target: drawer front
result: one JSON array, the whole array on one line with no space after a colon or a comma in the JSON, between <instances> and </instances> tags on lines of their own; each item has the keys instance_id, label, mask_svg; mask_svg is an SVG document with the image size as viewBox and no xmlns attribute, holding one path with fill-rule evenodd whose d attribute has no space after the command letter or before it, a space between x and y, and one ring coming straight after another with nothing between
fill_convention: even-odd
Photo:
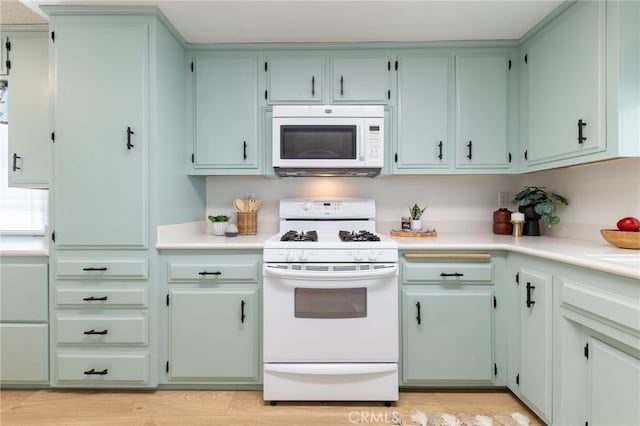
<instances>
[{"instance_id":1,"label":"drawer front","mask_svg":"<svg viewBox=\"0 0 640 426\"><path fill-rule=\"evenodd\" d=\"M2 264L0 268L0 321L47 321L48 315L48 281L47 272L49 267L45 264Z\"/></svg>"},{"instance_id":2,"label":"drawer front","mask_svg":"<svg viewBox=\"0 0 640 426\"><path fill-rule=\"evenodd\" d=\"M148 259L124 259L74 258L72 259L57 259L55 265L55 273L57 278L62 279L148 279Z\"/></svg>"},{"instance_id":3,"label":"drawer front","mask_svg":"<svg viewBox=\"0 0 640 426\"><path fill-rule=\"evenodd\" d=\"M149 382L149 356L147 352L101 354L95 353L87 353L57 352L57 379L62 382L66 381L87 382L93 385L103 383L129 383L144 384Z\"/></svg>"},{"instance_id":4,"label":"drawer front","mask_svg":"<svg viewBox=\"0 0 640 426\"><path fill-rule=\"evenodd\" d=\"M616 323L634 331L636 333L640 332L640 301L637 297L631 297L627 294L617 293L609 291L566 278L561 278L562 292L562 306L570 308L578 308L579 311L586 312L599 317L607 319L607 322ZM636 288L632 293L638 293Z\"/></svg>"},{"instance_id":5,"label":"drawer front","mask_svg":"<svg viewBox=\"0 0 640 426\"><path fill-rule=\"evenodd\" d=\"M403 281L410 284L412 283L421 284L430 283L475 284L485 284L493 282L493 265L490 263L468 263L430 262L428 263L403 263Z\"/></svg>"},{"instance_id":6,"label":"drawer front","mask_svg":"<svg viewBox=\"0 0 640 426\"><path fill-rule=\"evenodd\" d=\"M0 383L47 383L49 378L49 359L48 324L0 324Z\"/></svg>"},{"instance_id":7,"label":"drawer front","mask_svg":"<svg viewBox=\"0 0 640 426\"><path fill-rule=\"evenodd\" d=\"M57 343L62 344L85 344L96 345L129 344L147 345L148 341L148 324L147 317L142 314L124 314L117 316L81 315L58 315L57 320Z\"/></svg>"},{"instance_id":8,"label":"drawer front","mask_svg":"<svg viewBox=\"0 0 640 426\"><path fill-rule=\"evenodd\" d=\"M70 306L95 307L99 308L112 306L117 307L125 306L130 307L147 307L149 303L148 296L148 291L146 288L124 289L96 289L60 288L55 291L56 302L57 306L66 307Z\"/></svg>"},{"instance_id":9,"label":"drawer front","mask_svg":"<svg viewBox=\"0 0 640 426\"><path fill-rule=\"evenodd\" d=\"M258 263L255 259L245 263L229 264L212 263L184 264L168 263L168 274L169 282L234 282L238 281L247 282L257 282L258 278Z\"/></svg>"}]
</instances>

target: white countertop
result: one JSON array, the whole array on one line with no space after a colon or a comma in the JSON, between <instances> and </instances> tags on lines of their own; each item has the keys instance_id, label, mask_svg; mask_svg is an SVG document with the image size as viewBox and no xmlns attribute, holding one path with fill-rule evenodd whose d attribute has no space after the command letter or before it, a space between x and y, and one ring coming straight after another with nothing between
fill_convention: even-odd
<instances>
[{"instance_id":1,"label":"white countertop","mask_svg":"<svg viewBox=\"0 0 640 426\"><path fill-rule=\"evenodd\" d=\"M535 237L525 236L518 238L485 232L469 233L444 232L435 237L420 238L404 237L392 237L398 244L400 250L502 250L516 252L602 271L640 280L640 251L616 248L604 242L543 236ZM277 233L277 223L258 224L259 233L257 235L232 237L214 236L207 233L206 221L158 227L157 250L182 249L262 249L265 241ZM381 233L388 234L390 229L379 227Z\"/></svg>"},{"instance_id":2,"label":"white countertop","mask_svg":"<svg viewBox=\"0 0 640 426\"><path fill-rule=\"evenodd\" d=\"M29 236L7 235L2 235L0 238L0 256L48 256L48 239L43 236Z\"/></svg>"}]
</instances>

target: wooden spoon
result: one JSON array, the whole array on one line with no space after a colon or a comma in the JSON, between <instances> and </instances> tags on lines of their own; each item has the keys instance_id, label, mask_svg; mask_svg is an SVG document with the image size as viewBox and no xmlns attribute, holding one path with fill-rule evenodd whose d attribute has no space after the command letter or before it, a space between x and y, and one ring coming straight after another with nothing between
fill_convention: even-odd
<instances>
[{"instance_id":1,"label":"wooden spoon","mask_svg":"<svg viewBox=\"0 0 640 426\"><path fill-rule=\"evenodd\" d=\"M237 212L245 212L245 205L242 199L236 199L233 201L233 205Z\"/></svg>"}]
</instances>

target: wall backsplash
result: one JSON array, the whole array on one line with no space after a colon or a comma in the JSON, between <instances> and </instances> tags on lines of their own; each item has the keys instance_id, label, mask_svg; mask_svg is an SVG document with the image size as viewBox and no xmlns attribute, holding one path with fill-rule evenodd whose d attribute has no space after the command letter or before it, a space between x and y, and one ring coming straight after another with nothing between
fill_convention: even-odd
<instances>
[{"instance_id":1,"label":"wall backsplash","mask_svg":"<svg viewBox=\"0 0 640 426\"><path fill-rule=\"evenodd\" d=\"M252 193L263 202L258 219L267 227L277 230L278 202L281 198L306 197L353 197L372 198L376 200L378 222L399 222L401 216L406 216L409 203L429 206L423 218L427 224L445 232L491 232L492 213L497 207L499 192L509 192L510 198L525 185L546 186L548 190L562 194L569 199L571 205L559 207L560 225L551 229L542 227L545 234L594 240L600 240L599 228L614 227L617 219L624 216L640 216L640 159L622 159L612 161L522 175L434 175L392 176L373 179L363 178L276 178L237 176L207 176L207 203L206 214L233 214L232 200Z\"/></svg>"}]
</instances>

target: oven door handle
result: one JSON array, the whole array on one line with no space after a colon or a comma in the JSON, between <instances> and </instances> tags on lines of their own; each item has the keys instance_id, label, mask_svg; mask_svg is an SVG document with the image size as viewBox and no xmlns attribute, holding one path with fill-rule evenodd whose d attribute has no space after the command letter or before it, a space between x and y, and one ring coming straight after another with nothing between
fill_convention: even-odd
<instances>
[{"instance_id":1,"label":"oven door handle","mask_svg":"<svg viewBox=\"0 0 640 426\"><path fill-rule=\"evenodd\" d=\"M382 269L375 269L370 271L346 272L322 271L294 271L272 267L268 265L264 265L263 270L265 275L287 278L294 278L304 280L333 280L337 279L350 280L354 280L394 276L398 274L398 266L396 265L389 266Z\"/></svg>"},{"instance_id":2,"label":"oven door handle","mask_svg":"<svg viewBox=\"0 0 640 426\"><path fill-rule=\"evenodd\" d=\"M363 363L359 364L353 363L335 363L313 364L304 363L302 364L271 364L267 363L263 365L264 372L272 372L290 374L313 375L343 375L366 374L378 373L395 372L398 368L396 363Z\"/></svg>"}]
</instances>

